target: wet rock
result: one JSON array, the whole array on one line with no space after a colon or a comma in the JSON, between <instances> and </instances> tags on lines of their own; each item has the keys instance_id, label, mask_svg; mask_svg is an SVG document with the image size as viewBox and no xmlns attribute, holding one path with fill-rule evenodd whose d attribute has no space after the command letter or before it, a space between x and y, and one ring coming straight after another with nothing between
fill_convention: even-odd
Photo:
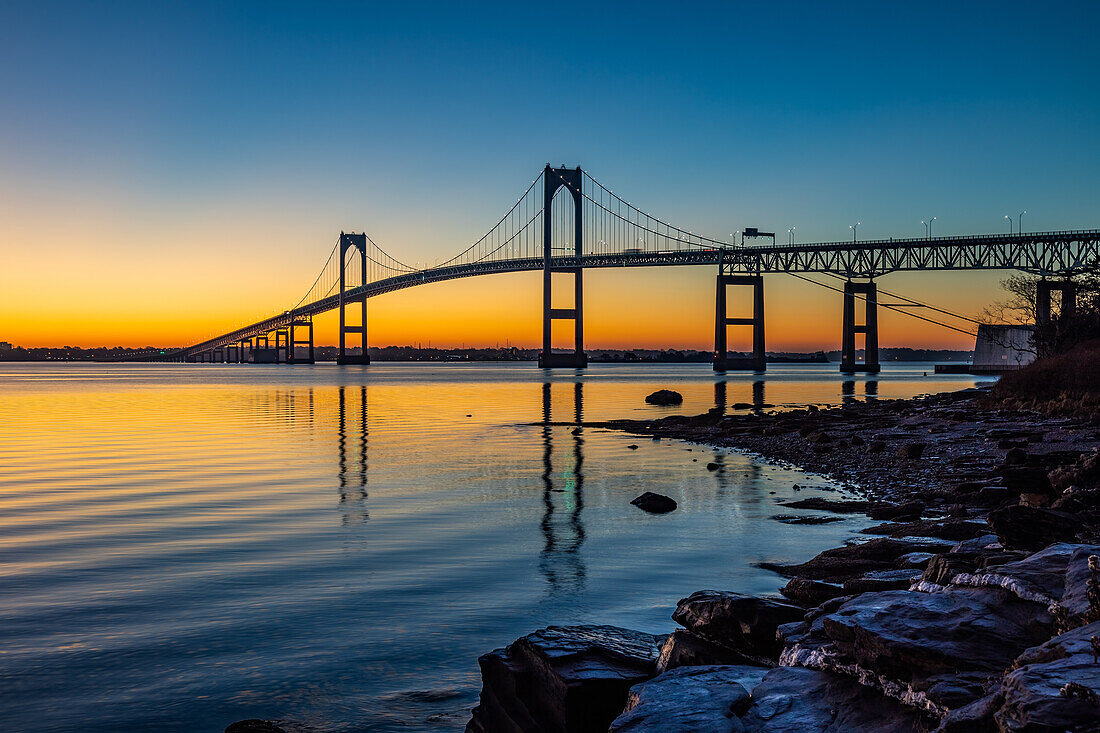
<instances>
[{"instance_id":1,"label":"wet rock","mask_svg":"<svg viewBox=\"0 0 1100 733\"><path fill-rule=\"evenodd\" d=\"M913 460L921 458L926 447L925 443L911 443L899 447L897 451L898 457L906 459Z\"/></svg>"},{"instance_id":2,"label":"wet rock","mask_svg":"<svg viewBox=\"0 0 1100 733\"><path fill-rule=\"evenodd\" d=\"M1003 703L1003 698L997 693L979 699L966 705L950 711L941 721L935 733L999 733L993 716Z\"/></svg>"},{"instance_id":3,"label":"wet rock","mask_svg":"<svg viewBox=\"0 0 1100 733\"><path fill-rule=\"evenodd\" d=\"M976 587L1001 587L1024 599L1047 605L1060 601L1066 592L1067 573L1072 559L1100 550L1097 548L1065 543L1057 543L1022 559L991 567L979 568L973 571L957 574L952 580L952 584ZM1082 565L1087 569L1087 558Z\"/></svg>"},{"instance_id":4,"label":"wet rock","mask_svg":"<svg viewBox=\"0 0 1100 733\"><path fill-rule=\"evenodd\" d=\"M1100 729L1100 666L1097 662L1100 644L1094 645L1092 639L1100 639L1100 621L1058 636L1039 646L1024 652L1016 662L1016 668L1005 677L1000 688L1005 701L994 717L1002 731L1083 731Z\"/></svg>"},{"instance_id":5,"label":"wet rock","mask_svg":"<svg viewBox=\"0 0 1100 733\"><path fill-rule=\"evenodd\" d=\"M884 452L886 448L886 442L879 440L872 440L867 446L867 452L869 453L876 454Z\"/></svg>"},{"instance_id":6,"label":"wet rock","mask_svg":"<svg viewBox=\"0 0 1100 733\"><path fill-rule=\"evenodd\" d=\"M780 503L783 506L791 508L825 510L840 513L866 513L871 506L870 502L854 500L837 500L817 497Z\"/></svg>"},{"instance_id":7,"label":"wet rock","mask_svg":"<svg viewBox=\"0 0 1100 733\"><path fill-rule=\"evenodd\" d=\"M652 492L647 491L630 502L632 504L647 512L661 514L673 511L677 508L677 503L670 497Z\"/></svg>"},{"instance_id":8,"label":"wet rock","mask_svg":"<svg viewBox=\"0 0 1100 733\"><path fill-rule=\"evenodd\" d=\"M1090 558L1095 556L1099 559L1094 565L1100 566L1100 547L1095 545L1083 545L1076 548L1068 561L1065 577L1065 585L1063 595L1058 604L1060 613L1064 615L1064 622L1073 625L1091 623L1100 620L1100 567L1095 570L1090 566Z\"/></svg>"},{"instance_id":9,"label":"wet rock","mask_svg":"<svg viewBox=\"0 0 1100 733\"><path fill-rule=\"evenodd\" d=\"M987 554L1000 549L999 538L994 534L983 534L976 537L959 542L950 552L954 554L963 554L970 553Z\"/></svg>"},{"instance_id":10,"label":"wet rock","mask_svg":"<svg viewBox=\"0 0 1100 733\"><path fill-rule=\"evenodd\" d=\"M683 398L681 394L672 390L662 389L649 394L645 399L646 403L658 405L677 405L682 404Z\"/></svg>"},{"instance_id":11,"label":"wet rock","mask_svg":"<svg viewBox=\"0 0 1100 733\"><path fill-rule=\"evenodd\" d=\"M780 592L786 597L797 603L810 607L818 606L828 600L847 595L846 591L840 586L808 579L795 577L790 579Z\"/></svg>"},{"instance_id":12,"label":"wet rock","mask_svg":"<svg viewBox=\"0 0 1100 733\"><path fill-rule=\"evenodd\" d=\"M862 594L844 603L834 612L822 618L824 631L842 654L864 667L889 678L907 682L936 675L964 671L999 671L1007 667L1020 652L1050 637L1054 621L1042 605L1022 600L1001 589L983 588L951 588L939 593L892 591Z\"/></svg>"},{"instance_id":13,"label":"wet rock","mask_svg":"<svg viewBox=\"0 0 1100 733\"><path fill-rule=\"evenodd\" d=\"M610 733L738 733L745 730L737 716L746 712L750 702L749 692L742 682L760 679L754 669L736 666L702 666L698 667L682 667L663 674L631 688L624 712L611 723Z\"/></svg>"},{"instance_id":14,"label":"wet rock","mask_svg":"<svg viewBox=\"0 0 1100 733\"><path fill-rule=\"evenodd\" d=\"M935 555L934 553L920 552L914 552L902 556L896 561L897 567L902 568L925 569Z\"/></svg>"},{"instance_id":15,"label":"wet rock","mask_svg":"<svg viewBox=\"0 0 1100 733\"><path fill-rule=\"evenodd\" d=\"M867 513L872 519L881 520L893 519L899 517L909 517L918 518L925 511L925 506L923 502L914 501L901 504L875 504L870 507Z\"/></svg>"},{"instance_id":16,"label":"wet rock","mask_svg":"<svg viewBox=\"0 0 1100 733\"><path fill-rule=\"evenodd\" d=\"M507 647L482 656L479 660L483 682L480 701L467 728L468 733L484 733L500 731L557 731L603 733L624 708L630 687L653 676L656 670L657 638L650 634L611 626L552 626L521 638Z\"/></svg>"},{"instance_id":17,"label":"wet rock","mask_svg":"<svg viewBox=\"0 0 1100 733\"><path fill-rule=\"evenodd\" d=\"M710 462L706 464L707 471L717 471L720 467L718 463L714 462Z\"/></svg>"},{"instance_id":18,"label":"wet rock","mask_svg":"<svg viewBox=\"0 0 1100 733\"><path fill-rule=\"evenodd\" d=\"M849 594L890 590L908 590L912 583L920 580L922 576L921 570L913 569L899 569L893 570L873 571L858 577L846 580L843 585L844 591Z\"/></svg>"},{"instance_id":19,"label":"wet rock","mask_svg":"<svg viewBox=\"0 0 1100 733\"><path fill-rule=\"evenodd\" d=\"M868 542L827 550L807 562L794 565L783 565L771 563L761 563L760 567L771 570L788 577L800 577L818 580L824 579L841 581L876 570L894 569L894 563L900 556L913 552L937 552L946 549L943 542L930 539L924 540L915 538L905 541L889 538L877 538Z\"/></svg>"},{"instance_id":20,"label":"wet rock","mask_svg":"<svg viewBox=\"0 0 1100 733\"><path fill-rule=\"evenodd\" d=\"M755 597L728 591L701 590L678 602L673 620L695 633L721 642L748 655L773 659L778 657L781 647L776 637L776 628L781 624L802 620L805 610L797 606L776 600Z\"/></svg>"},{"instance_id":21,"label":"wet rock","mask_svg":"<svg viewBox=\"0 0 1100 733\"><path fill-rule=\"evenodd\" d=\"M919 537L933 537L956 541L970 539L987 534L989 529L987 525L965 520L952 519L939 521L933 520L923 520L907 522L890 522L864 529L860 533L898 537L914 536Z\"/></svg>"},{"instance_id":22,"label":"wet rock","mask_svg":"<svg viewBox=\"0 0 1100 733\"><path fill-rule=\"evenodd\" d=\"M879 733L915 733L926 729L919 714L913 710L881 695L851 678L825 672L796 667L781 667L769 672L752 691L752 705L741 721L746 731L774 733L839 733L843 731L875 731Z\"/></svg>"},{"instance_id":23,"label":"wet rock","mask_svg":"<svg viewBox=\"0 0 1100 733\"><path fill-rule=\"evenodd\" d=\"M1007 451L1005 458L1005 465L1021 465L1026 463L1028 458L1026 450L1022 447L1014 446Z\"/></svg>"},{"instance_id":24,"label":"wet rock","mask_svg":"<svg viewBox=\"0 0 1100 733\"><path fill-rule=\"evenodd\" d=\"M1075 540L1081 521L1072 515L1056 510L1016 505L998 509L990 513L988 521L1003 545L1008 548L1036 551L1056 542L1070 542Z\"/></svg>"},{"instance_id":25,"label":"wet rock","mask_svg":"<svg viewBox=\"0 0 1100 733\"><path fill-rule=\"evenodd\" d=\"M771 519L788 524L805 525L816 525L844 521L844 517L815 515L773 515Z\"/></svg>"},{"instance_id":26,"label":"wet rock","mask_svg":"<svg viewBox=\"0 0 1100 733\"><path fill-rule=\"evenodd\" d=\"M661 673L678 667L708 665L754 665L760 662L731 647L714 640L706 638L683 629L677 629L661 643L656 672Z\"/></svg>"},{"instance_id":27,"label":"wet rock","mask_svg":"<svg viewBox=\"0 0 1100 733\"><path fill-rule=\"evenodd\" d=\"M231 724L225 729L224 733L285 733L284 729L274 722L260 719L248 719L246 720L238 721Z\"/></svg>"}]
</instances>

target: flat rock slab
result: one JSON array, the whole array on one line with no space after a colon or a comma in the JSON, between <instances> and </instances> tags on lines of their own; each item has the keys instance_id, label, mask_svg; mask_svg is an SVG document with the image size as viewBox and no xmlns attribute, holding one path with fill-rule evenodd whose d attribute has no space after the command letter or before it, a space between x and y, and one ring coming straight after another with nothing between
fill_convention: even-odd
<instances>
[{"instance_id":1,"label":"flat rock slab","mask_svg":"<svg viewBox=\"0 0 1100 733\"><path fill-rule=\"evenodd\" d=\"M1001 731L1100 731L1100 666L1097 662L1091 638L1100 638L1100 622L1095 622L1054 638L1036 648L1027 650L1017 661L1017 668L1004 677L1001 689L1003 704L994 717Z\"/></svg>"},{"instance_id":2,"label":"flat rock slab","mask_svg":"<svg viewBox=\"0 0 1100 733\"><path fill-rule=\"evenodd\" d=\"M954 576L950 582L957 585L1003 587L1023 599L1048 604L1060 601L1066 593L1067 574L1072 558L1077 557L1079 561L1078 566L1087 569L1087 554L1100 553L1100 547L1065 543L1056 543L1023 559Z\"/></svg>"},{"instance_id":3,"label":"flat rock slab","mask_svg":"<svg viewBox=\"0 0 1100 733\"><path fill-rule=\"evenodd\" d=\"M610 725L610 733L739 733L745 729L737 716L746 711L750 703L749 692L744 685L759 681L762 676L760 668L736 666L700 666L678 668L631 688L625 711Z\"/></svg>"},{"instance_id":4,"label":"flat rock slab","mask_svg":"<svg viewBox=\"0 0 1100 733\"><path fill-rule=\"evenodd\" d=\"M778 625L802 620L806 609L778 600L761 598L728 591L701 590L678 602L673 620L695 633L721 642L744 653L776 659L782 648L775 635Z\"/></svg>"},{"instance_id":5,"label":"flat rock slab","mask_svg":"<svg viewBox=\"0 0 1100 733\"><path fill-rule=\"evenodd\" d=\"M1051 637L1053 620L1042 605L1022 600L1004 590L989 588L951 588L939 593L892 591L863 594L845 602L835 611L822 618L825 633L835 642L838 650L861 666L882 675L905 682L921 677L970 671L999 671L1005 669L1024 650Z\"/></svg>"},{"instance_id":6,"label":"flat rock slab","mask_svg":"<svg viewBox=\"0 0 1100 733\"><path fill-rule=\"evenodd\" d=\"M603 733L624 708L630 687L655 675L658 652L657 637L647 633L611 626L586 625L566 627L552 626L521 638L507 647L482 656L479 660L483 681L480 703L475 710L466 731L555 731Z\"/></svg>"},{"instance_id":7,"label":"flat rock slab","mask_svg":"<svg viewBox=\"0 0 1100 733\"><path fill-rule=\"evenodd\" d=\"M918 733L929 729L918 713L860 684L851 678L820 671L796 667L781 667L769 672L752 691L752 705L741 721L745 731L767 733L846 733L856 731L874 731L878 733Z\"/></svg>"},{"instance_id":8,"label":"flat rock slab","mask_svg":"<svg viewBox=\"0 0 1100 733\"><path fill-rule=\"evenodd\" d=\"M859 576L871 571L893 569L896 560L902 556L915 552L945 552L951 545L942 540L915 538L904 539L877 538L867 542L826 550L810 560L800 564L788 565L761 562L760 567L774 571L787 577L799 577L814 580L831 580L840 581Z\"/></svg>"}]
</instances>

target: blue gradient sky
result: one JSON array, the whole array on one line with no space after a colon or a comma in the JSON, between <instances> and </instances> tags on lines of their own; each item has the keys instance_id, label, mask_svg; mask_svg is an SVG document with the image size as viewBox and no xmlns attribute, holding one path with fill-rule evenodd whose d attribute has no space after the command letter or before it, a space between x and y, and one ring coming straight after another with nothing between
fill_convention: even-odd
<instances>
[{"instance_id":1,"label":"blue gradient sky","mask_svg":"<svg viewBox=\"0 0 1100 733\"><path fill-rule=\"evenodd\" d=\"M516 4L6 3L0 9L0 246L11 271L25 273L0 296L0 339L29 343L180 343L293 302L308 286L340 229L366 230L402 259L429 262L456 251L490 226L546 162L580 165L643 208L685 227L722 236L745 225L797 231L800 241L844 239L858 218L861 237L914 236L933 215L940 234L1005 231L1003 216L1027 209L1027 230L1100 226L1100 54L1095 39L1100 3L889 3L555 4L543 12ZM401 316L402 329L380 332L383 342L484 340L487 330L433 327L430 303L508 296L525 302L532 287L522 275L425 289L414 299L422 314ZM899 277L893 286L913 295L925 290L972 312L997 293L997 275ZM608 290L662 289L674 300L711 283L713 272L652 272L625 276ZM789 306L769 347L833 345L810 330L783 329ZM658 330L646 342L707 346L706 327L697 334ZM68 287L81 302L81 321L70 325L74 302L48 297L43 280ZM596 309L591 333L615 341L610 315ZM775 288L785 298L829 298L789 283ZM538 310L499 340L526 341ZM409 294L371 313L395 314L415 298ZM905 332L928 344L939 338L922 326ZM940 342L957 345L959 337L944 331ZM470 304L472 320L491 316Z\"/></svg>"}]
</instances>

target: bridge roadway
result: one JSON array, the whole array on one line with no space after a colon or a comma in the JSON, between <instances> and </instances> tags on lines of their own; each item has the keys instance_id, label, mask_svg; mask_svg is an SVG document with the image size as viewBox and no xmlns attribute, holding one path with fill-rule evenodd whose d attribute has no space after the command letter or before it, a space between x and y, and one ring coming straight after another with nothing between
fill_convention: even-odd
<instances>
[{"instance_id":1,"label":"bridge roadway","mask_svg":"<svg viewBox=\"0 0 1100 733\"><path fill-rule=\"evenodd\" d=\"M551 258L551 269L702 265L723 266L724 270L755 275L770 273L828 273L850 278L871 278L898 271L1017 270L1049 277L1066 277L1100 260L1100 228L1033 233L841 242L639 251ZM545 259L540 256L429 268L383 279L346 291L345 299L368 298L419 285L467 277L544 269ZM284 328L340 306L338 293L164 356L164 360L182 360Z\"/></svg>"}]
</instances>

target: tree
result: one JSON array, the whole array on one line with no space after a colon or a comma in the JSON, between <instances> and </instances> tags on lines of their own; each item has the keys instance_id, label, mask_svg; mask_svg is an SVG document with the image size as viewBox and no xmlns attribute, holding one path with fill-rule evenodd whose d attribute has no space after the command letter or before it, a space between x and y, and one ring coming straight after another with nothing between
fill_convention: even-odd
<instances>
[{"instance_id":1,"label":"tree","mask_svg":"<svg viewBox=\"0 0 1100 733\"><path fill-rule=\"evenodd\" d=\"M1066 313L1058 291L1052 294L1051 319L1042 323L1038 322L1036 310L1037 283L1043 278L1024 274L1016 274L1002 281L1002 286L1009 295L1004 301L996 302L984 310L982 319L985 323L1003 325L1036 325L1032 334L1030 351L1040 357L1062 353L1082 342L1100 338L1100 263L1095 262L1066 277L1077 286L1076 304L1071 313ZM996 344L998 337L995 331L992 337ZM1009 344L997 344L1005 347Z\"/></svg>"}]
</instances>

